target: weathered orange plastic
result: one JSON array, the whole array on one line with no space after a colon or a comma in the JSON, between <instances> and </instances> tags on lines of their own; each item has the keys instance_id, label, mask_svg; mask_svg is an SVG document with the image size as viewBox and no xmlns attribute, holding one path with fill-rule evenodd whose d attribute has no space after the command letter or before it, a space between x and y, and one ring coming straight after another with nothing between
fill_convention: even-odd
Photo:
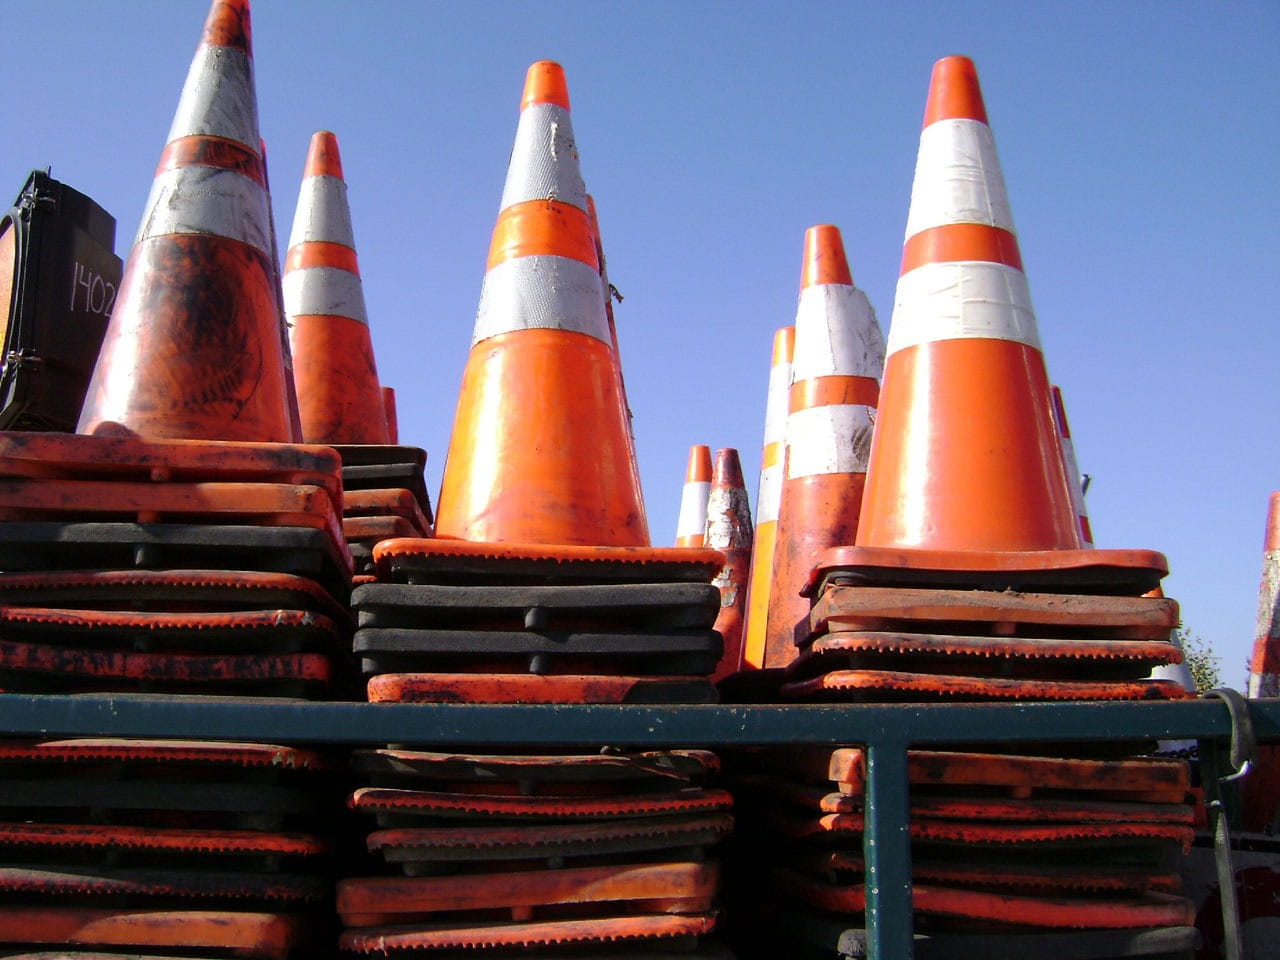
<instances>
[{"instance_id":1,"label":"weathered orange plastic","mask_svg":"<svg viewBox=\"0 0 1280 960\"><path fill-rule=\"evenodd\" d=\"M1119 681L1084 681L1017 679L910 673L898 671L838 670L810 679L784 684L780 690L786 699L893 700L915 699L973 701L998 700L1138 700L1194 698L1195 694L1186 690L1175 680Z\"/></svg>"},{"instance_id":2,"label":"weathered orange plastic","mask_svg":"<svg viewBox=\"0 0 1280 960\"><path fill-rule=\"evenodd\" d=\"M732 796L723 790L701 788L676 792L597 797L527 797L455 793L387 788L360 788L353 792L347 803L354 810L370 813L409 813L440 817L487 817L538 821L609 820L725 812L733 808Z\"/></svg>"},{"instance_id":3,"label":"weathered orange plastic","mask_svg":"<svg viewBox=\"0 0 1280 960\"><path fill-rule=\"evenodd\" d=\"M710 681L682 676L541 675L504 673L480 674L445 673L377 674L368 681L367 689L369 702L513 704L556 703L648 703L657 698L662 702L672 702L671 690L689 696L688 702L713 702L716 692Z\"/></svg>"},{"instance_id":4,"label":"weathered orange plastic","mask_svg":"<svg viewBox=\"0 0 1280 960\"><path fill-rule=\"evenodd\" d=\"M2 822L0 826L0 848L52 850L143 852L189 856L230 856L253 855L298 857L317 856L331 852L331 842L321 838L299 834L276 834L244 829L183 828L148 826L125 826L104 824L24 823Z\"/></svg>"},{"instance_id":5,"label":"weathered orange plastic","mask_svg":"<svg viewBox=\"0 0 1280 960\"><path fill-rule=\"evenodd\" d=\"M344 536L348 543L375 544L385 539L421 536L426 535L428 531L401 516L359 516L357 517L344 517L342 521Z\"/></svg>"},{"instance_id":6,"label":"weathered orange plastic","mask_svg":"<svg viewBox=\"0 0 1280 960\"><path fill-rule=\"evenodd\" d=\"M353 490L345 492L343 498L343 516L347 518L366 516L397 516L405 519L422 531L430 530L430 524L413 492L402 488L385 489Z\"/></svg>"},{"instance_id":7,"label":"weathered orange plastic","mask_svg":"<svg viewBox=\"0 0 1280 960\"><path fill-rule=\"evenodd\" d=\"M608 944L665 940L698 936L711 932L717 923L715 913L697 916L643 915L621 918L549 921L443 928L425 927L421 929L402 926L349 931L342 934L339 943L340 949L357 953L382 955L395 950L477 950L486 948L567 946L577 944Z\"/></svg>"},{"instance_id":8,"label":"weathered orange plastic","mask_svg":"<svg viewBox=\"0 0 1280 960\"><path fill-rule=\"evenodd\" d=\"M0 867L0 891L11 896L32 895L55 898L114 898L117 903L128 902L119 898L149 898L151 902L177 899L192 903L216 899L257 905L266 902L286 908L289 904L316 903L326 899L332 887L323 877L317 876L209 871L189 871L178 869L105 870L76 868L62 869L20 867ZM81 955L60 954L61 960L74 960Z\"/></svg>"},{"instance_id":9,"label":"weathered orange plastic","mask_svg":"<svg viewBox=\"0 0 1280 960\"><path fill-rule=\"evenodd\" d=\"M708 504L707 533L704 546L724 552L726 563L713 581L721 592L721 608L713 627L724 639L724 651L711 679L717 680L736 671L741 663L744 625L753 541L751 514L739 457L736 448L717 449Z\"/></svg>"},{"instance_id":10,"label":"weathered orange plastic","mask_svg":"<svg viewBox=\"0 0 1280 960\"><path fill-rule=\"evenodd\" d=\"M1051 798L961 797L938 797L929 795L911 797L910 808L912 818L975 821L992 820L1014 822L1108 822L1194 824L1195 812L1189 804L1167 804ZM857 813L863 809L863 798L853 794L823 794L816 807L823 813Z\"/></svg>"},{"instance_id":11,"label":"weathered orange plastic","mask_svg":"<svg viewBox=\"0 0 1280 960\"><path fill-rule=\"evenodd\" d=\"M111 738L77 738L62 740L20 741L0 741L0 764L8 762L47 762L54 763L93 762L191 764L202 766L222 766L238 768L267 768L285 770L330 770L333 766L332 761L313 751L273 744L170 740L146 740Z\"/></svg>"}]
</instances>

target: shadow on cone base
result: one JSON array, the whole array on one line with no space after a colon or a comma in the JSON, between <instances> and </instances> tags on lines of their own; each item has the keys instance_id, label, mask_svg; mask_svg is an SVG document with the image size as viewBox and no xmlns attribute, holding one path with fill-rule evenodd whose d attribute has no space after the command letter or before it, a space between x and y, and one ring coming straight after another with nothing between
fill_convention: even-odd
<instances>
[{"instance_id":1,"label":"shadow on cone base","mask_svg":"<svg viewBox=\"0 0 1280 960\"><path fill-rule=\"evenodd\" d=\"M632 453L610 345L593 337L553 330L521 330L489 338L473 347L465 372L437 513L436 535L469 540L593 546L649 546L648 531L638 497L629 497ZM574 411L574 416L535 416L535 411Z\"/></svg>"}]
</instances>

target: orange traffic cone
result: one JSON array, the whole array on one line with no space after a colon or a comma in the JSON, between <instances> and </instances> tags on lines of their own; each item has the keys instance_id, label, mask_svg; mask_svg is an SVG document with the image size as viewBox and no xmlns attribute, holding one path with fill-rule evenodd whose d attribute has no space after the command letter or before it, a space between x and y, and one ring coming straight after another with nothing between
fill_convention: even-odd
<instances>
[{"instance_id":1,"label":"orange traffic cone","mask_svg":"<svg viewBox=\"0 0 1280 960\"><path fill-rule=\"evenodd\" d=\"M725 554L726 563L714 581L721 591L721 608L714 625L724 640L724 651L712 678L718 680L737 670L741 661L743 632L753 539L750 508L738 451L732 447L717 450L707 509L705 546Z\"/></svg>"},{"instance_id":2,"label":"orange traffic cone","mask_svg":"<svg viewBox=\"0 0 1280 960\"><path fill-rule=\"evenodd\" d=\"M785 667L795 656L797 638L808 634L809 601L800 594L820 554L828 548L855 542L884 354L884 340L868 298L853 285L839 231L832 225L812 226L806 234L786 432L786 452L768 609L763 667Z\"/></svg>"},{"instance_id":3,"label":"orange traffic cone","mask_svg":"<svg viewBox=\"0 0 1280 960\"><path fill-rule=\"evenodd\" d=\"M903 257L888 345L876 434L859 532L858 545L973 551L1019 551L1081 548L1079 526L1054 422L1048 380L1005 189L974 66L966 57L948 57L935 64L920 145Z\"/></svg>"},{"instance_id":4,"label":"orange traffic cone","mask_svg":"<svg viewBox=\"0 0 1280 960\"><path fill-rule=\"evenodd\" d=\"M483 541L516 541L562 545L649 546L642 496L633 470L635 459L606 313L598 263L570 120L568 94L562 67L544 60L530 67L498 221L495 227L470 354L464 374L439 500L436 532L441 536Z\"/></svg>"},{"instance_id":5,"label":"orange traffic cone","mask_svg":"<svg viewBox=\"0 0 1280 960\"><path fill-rule=\"evenodd\" d=\"M1280 491L1270 495L1264 546L1264 554L1259 596L1256 637L1251 660L1247 694L1251 698L1280 698Z\"/></svg>"},{"instance_id":6,"label":"orange traffic cone","mask_svg":"<svg viewBox=\"0 0 1280 960\"><path fill-rule=\"evenodd\" d=\"M383 400L375 363L337 140L331 132L321 130L312 136L284 269L284 289L304 442L332 444L389 444Z\"/></svg>"},{"instance_id":7,"label":"orange traffic cone","mask_svg":"<svg viewBox=\"0 0 1280 960\"><path fill-rule=\"evenodd\" d=\"M712 461L709 447L705 445L693 445L690 449L685 481L682 489L681 504L677 522L675 547L702 547L705 542L705 532L708 515L708 502L712 487Z\"/></svg>"},{"instance_id":8,"label":"orange traffic cone","mask_svg":"<svg viewBox=\"0 0 1280 960\"><path fill-rule=\"evenodd\" d=\"M1082 547L1092 548L1094 544L1090 523L1084 498L1083 478L1080 473L1060 388L1052 385L1051 389L1055 424L1058 430L1063 458L1069 484L1073 505L1079 524Z\"/></svg>"},{"instance_id":9,"label":"orange traffic cone","mask_svg":"<svg viewBox=\"0 0 1280 960\"><path fill-rule=\"evenodd\" d=\"M759 477L755 526L742 663L742 668L759 668L763 666L767 617L776 540L778 509L780 504L787 415L794 348L795 328L788 326L775 332L767 395L761 471Z\"/></svg>"},{"instance_id":10,"label":"orange traffic cone","mask_svg":"<svg viewBox=\"0 0 1280 960\"><path fill-rule=\"evenodd\" d=\"M214 0L171 127L77 428L82 433L130 432L150 438L289 442L292 438L288 392L277 309L268 198L260 149L247 0Z\"/></svg>"}]
</instances>

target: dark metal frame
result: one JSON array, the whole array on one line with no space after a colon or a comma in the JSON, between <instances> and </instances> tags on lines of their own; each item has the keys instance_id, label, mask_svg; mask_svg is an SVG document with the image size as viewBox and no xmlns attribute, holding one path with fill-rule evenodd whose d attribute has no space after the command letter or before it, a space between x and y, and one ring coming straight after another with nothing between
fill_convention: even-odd
<instances>
[{"instance_id":1,"label":"dark metal frame","mask_svg":"<svg viewBox=\"0 0 1280 960\"><path fill-rule=\"evenodd\" d=\"M873 960L910 960L913 950L910 848L907 813L907 750L909 746L984 742L1085 741L1111 739L1229 739L1233 730L1226 704L1220 701L911 705L592 706L588 705L486 706L442 704L382 704L148 696L50 696L0 694L0 735L151 737L345 744L624 746L863 745L867 746L866 919L869 954ZM1261 741L1280 741L1280 700L1248 701L1255 735Z\"/></svg>"}]
</instances>

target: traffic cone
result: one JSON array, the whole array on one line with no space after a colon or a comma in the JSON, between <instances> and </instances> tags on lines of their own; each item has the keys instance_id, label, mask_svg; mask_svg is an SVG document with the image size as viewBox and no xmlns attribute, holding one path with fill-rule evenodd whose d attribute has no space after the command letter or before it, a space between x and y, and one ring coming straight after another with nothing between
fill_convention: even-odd
<instances>
[{"instance_id":1,"label":"traffic cone","mask_svg":"<svg viewBox=\"0 0 1280 960\"><path fill-rule=\"evenodd\" d=\"M1081 548L1081 534L1058 438L1046 370L1003 181L974 66L966 57L947 57L936 63L925 113L872 454L858 537L859 546L969 551L1027 551Z\"/></svg>"},{"instance_id":2,"label":"traffic cone","mask_svg":"<svg viewBox=\"0 0 1280 960\"><path fill-rule=\"evenodd\" d=\"M277 306L268 197L260 148L251 49L248 0L214 0L182 94L88 391L78 427L80 433L131 433L150 438L289 442L292 438L288 393Z\"/></svg>"},{"instance_id":3,"label":"traffic cone","mask_svg":"<svg viewBox=\"0 0 1280 960\"><path fill-rule=\"evenodd\" d=\"M284 289L304 442L334 444L389 444L382 394L375 363L337 140L333 133L320 130L311 140L284 268Z\"/></svg>"},{"instance_id":4,"label":"traffic cone","mask_svg":"<svg viewBox=\"0 0 1280 960\"><path fill-rule=\"evenodd\" d=\"M806 234L786 432L785 469L780 500L766 630L764 668L784 667L796 656L797 635L807 635L809 601L800 594L820 554L829 547L852 544L857 533L885 343L868 298L853 285L839 230L830 224L810 228Z\"/></svg>"},{"instance_id":5,"label":"traffic cone","mask_svg":"<svg viewBox=\"0 0 1280 960\"><path fill-rule=\"evenodd\" d=\"M1249 698L1280 698L1280 491L1270 495L1264 543L1264 554L1260 587L1256 636L1250 666L1248 693Z\"/></svg>"},{"instance_id":6,"label":"traffic cone","mask_svg":"<svg viewBox=\"0 0 1280 960\"><path fill-rule=\"evenodd\" d=\"M1084 498L1084 488L1083 479L1080 473L1060 388L1056 386L1051 387L1055 425L1058 429L1064 463L1070 488L1073 506L1079 523L1082 546L1090 550L1094 545L1091 527Z\"/></svg>"},{"instance_id":7,"label":"traffic cone","mask_svg":"<svg viewBox=\"0 0 1280 960\"><path fill-rule=\"evenodd\" d=\"M759 478L755 526L742 663L743 668L761 668L763 664L767 618L775 548L778 511L780 503L787 414L796 328L789 326L775 332L767 396L761 472Z\"/></svg>"},{"instance_id":8,"label":"traffic cone","mask_svg":"<svg viewBox=\"0 0 1280 960\"><path fill-rule=\"evenodd\" d=\"M598 263L570 120L568 94L562 67L548 60L530 67L498 221L495 228L470 353L464 374L439 500L437 535L479 541L516 541L560 545L649 546L642 496L633 469L635 458L605 308Z\"/></svg>"},{"instance_id":9,"label":"traffic cone","mask_svg":"<svg viewBox=\"0 0 1280 960\"><path fill-rule=\"evenodd\" d=\"M724 640L724 651L712 679L717 680L737 670L741 660L744 620L753 541L750 508L738 451L732 448L717 449L707 509L705 546L725 554L726 563L714 581L721 594L721 607L714 626Z\"/></svg>"},{"instance_id":10,"label":"traffic cone","mask_svg":"<svg viewBox=\"0 0 1280 960\"><path fill-rule=\"evenodd\" d=\"M381 390L382 399L388 437L388 442L392 444L398 444L399 440L398 425L398 413L396 403L396 393L394 388L383 386Z\"/></svg>"},{"instance_id":11,"label":"traffic cone","mask_svg":"<svg viewBox=\"0 0 1280 960\"><path fill-rule=\"evenodd\" d=\"M677 522L675 547L704 547L708 512L708 502L712 486L712 461L709 447L705 445L693 445L690 449L685 481L682 489L681 504Z\"/></svg>"}]
</instances>

